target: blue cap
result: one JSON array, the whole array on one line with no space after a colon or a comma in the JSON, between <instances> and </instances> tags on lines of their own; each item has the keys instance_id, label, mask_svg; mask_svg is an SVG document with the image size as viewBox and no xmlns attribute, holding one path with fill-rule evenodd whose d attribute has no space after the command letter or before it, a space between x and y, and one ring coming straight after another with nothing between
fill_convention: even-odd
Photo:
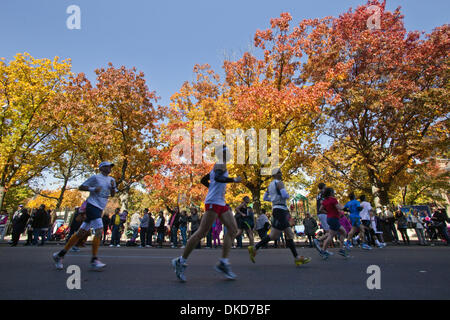
<instances>
[{"instance_id":1,"label":"blue cap","mask_svg":"<svg viewBox=\"0 0 450 320\"><path fill-rule=\"evenodd\" d=\"M99 168L100 169L101 167L108 166L112 166L110 167L114 166L114 164L110 162L105 161L105 162L100 163Z\"/></svg>"}]
</instances>

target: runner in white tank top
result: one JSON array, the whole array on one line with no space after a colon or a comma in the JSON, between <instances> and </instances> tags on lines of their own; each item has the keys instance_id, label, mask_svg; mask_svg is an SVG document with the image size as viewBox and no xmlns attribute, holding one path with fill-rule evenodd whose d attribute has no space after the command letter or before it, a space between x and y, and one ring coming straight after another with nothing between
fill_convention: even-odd
<instances>
[{"instance_id":1,"label":"runner in white tank top","mask_svg":"<svg viewBox=\"0 0 450 320\"><path fill-rule=\"evenodd\" d=\"M237 225L230 208L226 204L225 199L226 183L238 183L242 180L240 177L234 178L229 178L227 169L225 163L216 163L213 170L201 179L201 183L209 188L205 201L205 212L201 220L200 226L194 234L189 239L184 250L183 255L172 260L172 266L174 267L177 278L181 281L186 281L184 273L187 266L186 262L188 257L192 251L211 228L218 217L222 223L227 229L222 250L222 257L216 266L215 270L224 274L229 279L235 279L236 275L232 271L228 259L228 255L234 238L237 232ZM222 149L222 159L229 160L226 146L224 145Z\"/></svg>"}]
</instances>

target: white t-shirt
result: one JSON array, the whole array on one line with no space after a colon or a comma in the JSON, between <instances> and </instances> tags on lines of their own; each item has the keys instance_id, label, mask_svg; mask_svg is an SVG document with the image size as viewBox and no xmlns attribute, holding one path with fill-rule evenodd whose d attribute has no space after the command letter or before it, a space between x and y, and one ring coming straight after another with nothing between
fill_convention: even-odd
<instances>
[{"instance_id":1,"label":"white t-shirt","mask_svg":"<svg viewBox=\"0 0 450 320\"><path fill-rule=\"evenodd\" d=\"M92 176L81 185L94 188L101 187L100 192L91 191L89 196L86 202L102 210L106 207L108 199L110 195L111 181L115 182L114 183L114 187L116 190L116 184L115 179L109 176L106 176L100 173Z\"/></svg>"},{"instance_id":2,"label":"white t-shirt","mask_svg":"<svg viewBox=\"0 0 450 320\"><path fill-rule=\"evenodd\" d=\"M210 173L210 182L207 195L205 200L205 204L217 204L215 205L225 206L226 202L225 201L226 185L228 184L224 183L221 183L214 180L215 174L216 174L214 170L213 169ZM225 171L224 176L224 177L228 177L228 171Z\"/></svg>"},{"instance_id":3,"label":"white t-shirt","mask_svg":"<svg viewBox=\"0 0 450 320\"><path fill-rule=\"evenodd\" d=\"M360 216L361 220L370 220L370 213L369 213L372 208L370 203L366 201L365 201L360 204L363 209L364 210L360 211Z\"/></svg>"},{"instance_id":4,"label":"white t-shirt","mask_svg":"<svg viewBox=\"0 0 450 320\"><path fill-rule=\"evenodd\" d=\"M133 214L131 218L130 225L132 227L134 227L138 228L140 223L140 219L139 221L140 215L138 213L134 213L136 214Z\"/></svg>"}]
</instances>

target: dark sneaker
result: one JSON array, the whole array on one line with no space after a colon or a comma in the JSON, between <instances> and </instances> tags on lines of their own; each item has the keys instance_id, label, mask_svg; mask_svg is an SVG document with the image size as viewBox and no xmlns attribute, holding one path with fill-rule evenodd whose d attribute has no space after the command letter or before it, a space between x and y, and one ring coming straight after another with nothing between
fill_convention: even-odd
<instances>
[{"instance_id":1,"label":"dark sneaker","mask_svg":"<svg viewBox=\"0 0 450 320\"><path fill-rule=\"evenodd\" d=\"M322 251L320 254L323 260L327 260L329 258L330 254L326 251Z\"/></svg>"},{"instance_id":2,"label":"dark sneaker","mask_svg":"<svg viewBox=\"0 0 450 320\"><path fill-rule=\"evenodd\" d=\"M174 270L178 279L183 282L187 281L186 280L186 276L185 278L184 272L187 267L187 264L183 263L182 264L179 257L172 260L172 265L174 268Z\"/></svg>"},{"instance_id":3,"label":"dark sneaker","mask_svg":"<svg viewBox=\"0 0 450 320\"><path fill-rule=\"evenodd\" d=\"M233 280L237 277L236 276L231 270L230 264L226 264L222 262L220 262L215 266L215 270L224 274L228 279Z\"/></svg>"},{"instance_id":4,"label":"dark sneaker","mask_svg":"<svg viewBox=\"0 0 450 320\"><path fill-rule=\"evenodd\" d=\"M345 258L349 257L348 256L348 254L346 250L342 249L340 249L338 253L340 255L344 257Z\"/></svg>"}]
</instances>

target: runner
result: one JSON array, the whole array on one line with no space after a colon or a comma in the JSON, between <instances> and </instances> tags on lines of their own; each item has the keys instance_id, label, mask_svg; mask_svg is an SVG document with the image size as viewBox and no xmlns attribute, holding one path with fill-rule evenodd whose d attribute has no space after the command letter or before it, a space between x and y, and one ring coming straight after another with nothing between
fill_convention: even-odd
<instances>
[{"instance_id":1,"label":"runner","mask_svg":"<svg viewBox=\"0 0 450 320\"><path fill-rule=\"evenodd\" d=\"M208 233L216 219L218 217L222 223L227 229L222 249L222 257L215 268L216 271L221 272L229 279L235 279L236 275L231 270L228 257L231 246L237 232L237 226L229 206L227 206L225 201L226 183L238 183L242 181L241 177L229 178L226 163L229 159L228 150L224 144L221 150L221 158L214 166L213 170L201 179L201 183L208 188L208 193L205 200L205 212L201 220L199 228L189 239L181 256L172 260L172 266L174 267L177 278L184 283L186 280L184 273L187 266L186 262L189 256L198 243Z\"/></svg>"},{"instance_id":2,"label":"runner","mask_svg":"<svg viewBox=\"0 0 450 320\"><path fill-rule=\"evenodd\" d=\"M242 235L244 231L245 231L249 239L249 246L253 246L254 244L253 225L255 224L249 220L253 220L253 216L250 215L249 212L252 209L247 207L250 202L250 198L246 195L243 199L242 203L235 209L237 214L240 215L240 223L238 226L238 233L236 236L236 238Z\"/></svg>"},{"instance_id":3,"label":"runner","mask_svg":"<svg viewBox=\"0 0 450 320\"><path fill-rule=\"evenodd\" d=\"M360 199L361 203L360 204L362 208L361 213L360 211L361 225L361 229L362 237L366 236L367 243L370 245L370 244L375 243L375 238L374 240L370 231L371 221L371 213L373 209L370 203L366 201L366 196L361 194Z\"/></svg>"},{"instance_id":4,"label":"runner","mask_svg":"<svg viewBox=\"0 0 450 320\"><path fill-rule=\"evenodd\" d=\"M352 226L351 230L348 234L347 240L345 244L348 250L351 246L352 240L354 235L360 232L361 234L360 238L362 242L362 248L366 250L372 250L372 248L365 242L367 242L364 236L365 228L361 223L360 217L360 213L363 209L359 201L358 201L352 192L349 196L350 201L345 204L344 210L350 212L350 218Z\"/></svg>"},{"instance_id":5,"label":"runner","mask_svg":"<svg viewBox=\"0 0 450 320\"><path fill-rule=\"evenodd\" d=\"M113 164L109 162L103 162L98 166L101 173L91 177L80 186L78 190L85 191L89 191L90 195L87 201L86 211L84 214L86 217L78 232L73 235L63 249L58 253L53 253L53 258L57 269L62 271L63 267L62 261L65 255L71 247L75 245L79 240L84 238L90 231L91 227L95 230L95 234L92 245L92 249L91 268L95 270L101 270L106 266L104 263L100 262L97 256L98 249L102 238L103 227L102 218L102 212L106 206L109 196L114 196L116 192L116 183L113 177L109 177Z\"/></svg>"},{"instance_id":6,"label":"runner","mask_svg":"<svg viewBox=\"0 0 450 320\"><path fill-rule=\"evenodd\" d=\"M286 245L291 251L294 257L294 261L297 266L308 263L312 260L310 258L301 256L299 258L294 242L294 234L289 222L289 212L285 201L289 198L289 194L286 191L282 179L282 171L278 168L273 170L272 174L273 180L270 184L264 196L264 201L268 201L272 202L273 223L270 235L266 235L263 239L254 246L249 246L248 249L251 261L255 264L255 257L258 250L270 241L278 239L281 233L284 231L286 236Z\"/></svg>"},{"instance_id":7,"label":"runner","mask_svg":"<svg viewBox=\"0 0 450 320\"><path fill-rule=\"evenodd\" d=\"M334 196L334 190L331 188L326 188L324 192L324 196L325 198L322 202L320 210L327 212L327 223L330 228L327 239L324 242L323 247L319 251L320 254L325 261L331 255L327 250L328 245L332 242L333 238L339 233L339 237L340 249L338 253L344 257L348 257L348 253L344 248L344 241L347 234L344 228L339 224L340 213L344 208L339 204L337 200Z\"/></svg>"}]
</instances>

